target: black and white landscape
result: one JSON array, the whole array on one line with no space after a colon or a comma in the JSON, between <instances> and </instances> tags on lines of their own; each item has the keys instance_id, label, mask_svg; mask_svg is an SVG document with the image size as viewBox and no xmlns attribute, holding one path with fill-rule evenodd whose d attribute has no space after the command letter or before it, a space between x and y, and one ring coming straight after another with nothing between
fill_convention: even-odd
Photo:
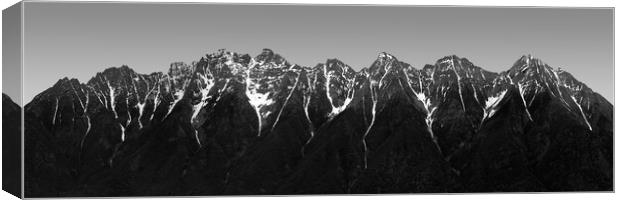
<instances>
[{"instance_id":1,"label":"black and white landscape","mask_svg":"<svg viewBox=\"0 0 620 200\"><path fill-rule=\"evenodd\" d=\"M549 66L539 59L528 55L505 61L507 65L514 62L511 68L499 73L487 71L463 57L445 56L430 66L412 66L387 53L380 53L370 66L357 71L337 59L330 59L313 67L299 66L266 48L256 57L222 50L208 55L191 64L172 63L168 72L140 74L125 66L106 69L85 83L69 78L63 79L38 95L25 106L25 193L26 197L101 196L328 194L517 192L612 191L613 184L613 104L565 71ZM3 105L11 99L3 98Z\"/></svg>"}]
</instances>

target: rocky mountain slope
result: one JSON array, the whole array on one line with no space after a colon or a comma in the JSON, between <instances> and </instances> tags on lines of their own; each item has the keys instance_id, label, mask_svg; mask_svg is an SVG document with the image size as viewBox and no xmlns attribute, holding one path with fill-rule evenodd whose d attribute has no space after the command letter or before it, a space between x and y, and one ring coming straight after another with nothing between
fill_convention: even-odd
<instances>
[{"instance_id":1,"label":"rocky mountain slope","mask_svg":"<svg viewBox=\"0 0 620 200\"><path fill-rule=\"evenodd\" d=\"M21 115L22 117L21 107L17 104L7 95L3 93L2 98L2 174L3 175L2 182L2 189L15 196L22 197L21 192L21 184L23 183L21 175L22 162L21 161L21 132L22 128Z\"/></svg>"},{"instance_id":2,"label":"rocky mountain slope","mask_svg":"<svg viewBox=\"0 0 620 200\"><path fill-rule=\"evenodd\" d=\"M167 73L138 74L127 66L106 69L85 83L66 78L35 97L25 108L25 190L28 197L80 196L306 194L446 192L590 191L611 191L613 183L613 105L567 72L553 68L530 56L522 56L509 70L499 73L486 71L464 58L449 56L418 69L386 53L381 53L372 65L357 72L337 59L330 59L311 68L293 64L271 50L266 49L256 57L221 50L190 64L172 63Z\"/></svg>"}]
</instances>

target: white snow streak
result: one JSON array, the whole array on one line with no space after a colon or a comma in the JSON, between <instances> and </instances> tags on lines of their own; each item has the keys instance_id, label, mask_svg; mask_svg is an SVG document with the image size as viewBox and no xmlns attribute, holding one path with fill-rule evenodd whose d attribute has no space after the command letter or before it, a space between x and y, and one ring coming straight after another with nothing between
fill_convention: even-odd
<instances>
[{"instance_id":1,"label":"white snow streak","mask_svg":"<svg viewBox=\"0 0 620 200\"><path fill-rule=\"evenodd\" d=\"M528 104L530 105L528 106L531 106L533 102L537 95L539 89L537 81L536 84L537 86L535 88L534 94L530 100Z\"/></svg>"},{"instance_id":2,"label":"white snow streak","mask_svg":"<svg viewBox=\"0 0 620 200\"><path fill-rule=\"evenodd\" d=\"M293 87L289 93L289 94L283 104L275 120L275 121L272 126L271 130L273 131L273 130L278 122L281 115L289 100L296 88L301 74L298 74L295 82L293 86Z\"/></svg>"},{"instance_id":3,"label":"white snow streak","mask_svg":"<svg viewBox=\"0 0 620 200\"><path fill-rule=\"evenodd\" d=\"M411 84L411 80L409 79L408 75L405 75L408 85L411 90L422 103L423 103L425 111L426 111L427 115L425 118L425 120L427 127L427 131L428 131L433 142L440 154L442 154L442 151L440 147L432 129L433 120L432 116L434 113L437 107L432 107L432 103L430 98L427 97L424 93L422 82L422 76L418 77L419 83L420 92L416 92L413 88Z\"/></svg>"},{"instance_id":4,"label":"white snow streak","mask_svg":"<svg viewBox=\"0 0 620 200\"><path fill-rule=\"evenodd\" d=\"M136 84L132 81L133 87L134 85L134 89L136 96L137 102L136 107L137 107L139 111L139 115L137 121L138 121L139 129L142 129L143 127L142 121L141 121L145 106L148 98L155 88L156 87L150 88L148 81L145 80L144 82L145 82L147 86L146 89L149 90L147 94L146 94L142 100L142 97L141 99L137 90ZM144 80L140 77L142 76L139 76L133 79L137 81L142 80Z\"/></svg>"},{"instance_id":5,"label":"white snow streak","mask_svg":"<svg viewBox=\"0 0 620 200\"><path fill-rule=\"evenodd\" d=\"M254 60L252 60L247 70L246 79L246 96L248 97L248 101L254 109L257 115L258 121L258 132L257 136L261 137L262 121L263 117L261 114L260 110L267 105L270 105L275 102L269 98L270 93L261 93L257 91L258 87L253 84L250 76L251 74L251 67L253 66ZM267 112L263 115L267 116L271 113Z\"/></svg>"},{"instance_id":6,"label":"white snow streak","mask_svg":"<svg viewBox=\"0 0 620 200\"><path fill-rule=\"evenodd\" d=\"M309 116L309 112L308 110L311 99L311 94L309 93L308 94L304 94L304 100L303 98L304 104L304 112L307 119L310 124L311 126L312 124L312 122ZM307 78L308 86L309 91L308 92L312 91L314 85L310 85L310 80L311 79ZM316 82L317 76L315 75L313 84L317 83ZM311 130L311 134L313 134L312 132Z\"/></svg>"},{"instance_id":7,"label":"white snow streak","mask_svg":"<svg viewBox=\"0 0 620 200\"><path fill-rule=\"evenodd\" d=\"M215 84L213 77L210 74L206 73L204 74L199 74L199 76L201 83L202 87L200 89L201 99L199 103L193 106L193 112L191 118L191 122L193 123L196 119L196 118L200 111L207 102L212 97L208 95L210 91Z\"/></svg>"},{"instance_id":8,"label":"white snow streak","mask_svg":"<svg viewBox=\"0 0 620 200\"><path fill-rule=\"evenodd\" d=\"M313 123L309 115L309 105L311 101L311 92L316 83L317 76L315 75L313 83L313 85L310 84L312 84L309 78L307 78L308 89L307 93L304 94L303 99L304 113L309 125L310 129L310 136L302 147L301 151L302 155L305 155L305 148L310 142L313 138L315 134L314 132L314 128Z\"/></svg>"},{"instance_id":9,"label":"white snow streak","mask_svg":"<svg viewBox=\"0 0 620 200\"><path fill-rule=\"evenodd\" d=\"M218 94L219 94L217 98L216 97L216 102L219 101L222 96L222 94L227 88L230 81L230 79L226 79L226 81L224 85L221 89L218 90Z\"/></svg>"},{"instance_id":10,"label":"white snow streak","mask_svg":"<svg viewBox=\"0 0 620 200\"><path fill-rule=\"evenodd\" d=\"M481 105L481 103L479 99L478 98L477 91L472 82L471 85L474 95L475 100Z\"/></svg>"},{"instance_id":11,"label":"white snow streak","mask_svg":"<svg viewBox=\"0 0 620 200\"><path fill-rule=\"evenodd\" d=\"M91 86L87 86L95 95L100 103L106 107L107 108L106 102L105 104L101 98L100 94Z\"/></svg>"},{"instance_id":12,"label":"white snow streak","mask_svg":"<svg viewBox=\"0 0 620 200\"><path fill-rule=\"evenodd\" d=\"M90 131L91 127L90 117L88 116L87 112L89 101L89 96L88 92L85 93L86 99L86 100L85 104L82 104L81 100L80 100L80 104L82 105L83 111L83 115L86 117L87 121L87 128L83 136L82 135L82 140L80 144L80 147L82 150L84 142ZM81 89L81 90L83 93L85 92ZM78 95L78 99L80 99L79 96ZM77 92L76 95L77 97ZM75 89L74 90L75 92Z\"/></svg>"},{"instance_id":13,"label":"white snow streak","mask_svg":"<svg viewBox=\"0 0 620 200\"><path fill-rule=\"evenodd\" d=\"M393 62L391 59L390 62L386 64L384 69L385 71L381 78L380 77L379 84L379 89L382 88L384 78L387 76L390 71L392 67Z\"/></svg>"},{"instance_id":14,"label":"white snow streak","mask_svg":"<svg viewBox=\"0 0 620 200\"><path fill-rule=\"evenodd\" d=\"M193 130L195 131L194 134L196 140L199 147L200 149L202 146L202 145L199 138L198 134L198 130L197 129Z\"/></svg>"},{"instance_id":15,"label":"white snow streak","mask_svg":"<svg viewBox=\"0 0 620 200\"><path fill-rule=\"evenodd\" d=\"M126 103L126 111L128 118L126 122L125 128L126 127L131 123L132 119L131 116L132 118L130 111L128 98L125 99Z\"/></svg>"},{"instance_id":16,"label":"white snow streak","mask_svg":"<svg viewBox=\"0 0 620 200\"><path fill-rule=\"evenodd\" d=\"M125 140L125 129L119 122L119 126L121 129L121 141L124 142Z\"/></svg>"},{"instance_id":17,"label":"white snow streak","mask_svg":"<svg viewBox=\"0 0 620 200\"><path fill-rule=\"evenodd\" d=\"M82 101L80 97L75 89L76 88L72 85L74 84L70 84L73 91L78 100L78 101L80 104L81 108L85 111L86 109L83 102ZM85 115L85 112L84 113Z\"/></svg>"},{"instance_id":18,"label":"white snow streak","mask_svg":"<svg viewBox=\"0 0 620 200\"><path fill-rule=\"evenodd\" d=\"M462 91L461 82L461 78L457 71L456 72L456 67L454 63L454 58L451 58L450 63L450 67L451 65L452 69L457 77L457 84L459 92L460 99L462 106L464 113L466 109L465 108ZM460 64L460 59L459 61L459 66Z\"/></svg>"},{"instance_id":19,"label":"white snow streak","mask_svg":"<svg viewBox=\"0 0 620 200\"><path fill-rule=\"evenodd\" d=\"M102 91L99 91L94 88L95 87L89 86L88 86L94 93L95 95L98 99L101 104L104 105L105 108L108 109L108 103L106 98Z\"/></svg>"},{"instance_id":20,"label":"white snow streak","mask_svg":"<svg viewBox=\"0 0 620 200\"><path fill-rule=\"evenodd\" d=\"M142 129L143 127L143 125L141 121L142 116L146 103L144 102L138 102L136 105L137 109L138 107L139 115L137 119L139 127L139 129Z\"/></svg>"},{"instance_id":21,"label":"white snow streak","mask_svg":"<svg viewBox=\"0 0 620 200\"><path fill-rule=\"evenodd\" d=\"M561 81L556 71L556 70L547 69L549 70L547 71L551 71L553 74L556 80L554 82L557 90L560 97L559 99L565 104L568 109L570 107L567 102L566 102L562 93L559 85L557 83Z\"/></svg>"},{"instance_id":22,"label":"white snow streak","mask_svg":"<svg viewBox=\"0 0 620 200\"><path fill-rule=\"evenodd\" d=\"M520 95L521 98L525 109L525 111L530 121L533 121L531 114L529 113L528 106L524 98L525 92L523 87L525 87L522 84L518 83L518 87Z\"/></svg>"},{"instance_id":23,"label":"white snow streak","mask_svg":"<svg viewBox=\"0 0 620 200\"><path fill-rule=\"evenodd\" d=\"M86 115L88 107L89 107L89 102L90 100L88 91L84 92L86 93L82 92L85 94L86 100L84 108L83 113Z\"/></svg>"},{"instance_id":24,"label":"white snow streak","mask_svg":"<svg viewBox=\"0 0 620 200\"><path fill-rule=\"evenodd\" d=\"M342 105L340 106L333 106L332 112L330 114L331 117L333 117L337 115L346 109L347 107L352 101L355 94L355 90L353 88L354 81L350 80L349 81L349 87L352 88L347 91L347 95Z\"/></svg>"},{"instance_id":25,"label":"white snow streak","mask_svg":"<svg viewBox=\"0 0 620 200\"><path fill-rule=\"evenodd\" d=\"M87 128L85 133L80 143L80 149L83 149L83 147L85 140L89 133L91 128L91 122L89 116L86 116L87 120Z\"/></svg>"},{"instance_id":26,"label":"white snow streak","mask_svg":"<svg viewBox=\"0 0 620 200\"><path fill-rule=\"evenodd\" d=\"M366 139L370 131L374 125L376 118L376 109L378 101L378 91L376 91L380 89L383 84L383 80L392 68L392 60L390 60L390 63L386 64L387 68L386 68L384 73L380 79L378 83L374 80L370 80L370 90L372 102L372 109L371 111L372 115L371 122L367 128L363 136L362 142L364 151L364 167L366 168L368 167L368 163L367 159L368 155L368 147L366 141ZM390 59L392 57L388 55L387 55Z\"/></svg>"},{"instance_id":27,"label":"white snow streak","mask_svg":"<svg viewBox=\"0 0 620 200\"><path fill-rule=\"evenodd\" d=\"M107 79L106 81L109 91L110 101L110 105L113 112L115 116L115 119L119 118L118 117L118 115L115 109L115 89L111 86L109 81Z\"/></svg>"},{"instance_id":28,"label":"white snow streak","mask_svg":"<svg viewBox=\"0 0 620 200\"><path fill-rule=\"evenodd\" d=\"M127 115L128 116L127 121L126 120L124 127L123 125L119 123L119 125L121 128L121 137L122 141L125 141L125 132L127 127L128 127L132 120L131 115L129 111L129 105L128 98L125 99L126 103L126 107Z\"/></svg>"},{"instance_id":29,"label":"white snow streak","mask_svg":"<svg viewBox=\"0 0 620 200\"><path fill-rule=\"evenodd\" d=\"M332 110L330 114L330 116L332 112L333 114L335 109L336 109L334 105L333 100L330 94L330 87L331 89L330 82L330 75L332 75L328 73L327 66L325 63L323 66L323 74L326 80L325 81L325 85L326 95L329 101L332 108Z\"/></svg>"},{"instance_id":30,"label":"white snow streak","mask_svg":"<svg viewBox=\"0 0 620 200\"><path fill-rule=\"evenodd\" d=\"M184 95L186 86L187 86L188 80L185 80L181 89L177 90L174 94L174 100L172 104L170 106L166 115L165 114L165 118L172 112L176 104L181 100L182 100L183 96Z\"/></svg>"},{"instance_id":31,"label":"white snow streak","mask_svg":"<svg viewBox=\"0 0 620 200\"><path fill-rule=\"evenodd\" d=\"M325 87L326 95L329 101L332 108L330 114L329 112L328 117L331 119L346 109L347 107L351 102L355 93L355 91L353 88L354 81L354 77L350 79L347 79L344 75L344 70L342 75L343 79L347 80L347 85L349 86L344 86L350 88L350 89L346 91L347 93L342 105L337 107L334 103L333 96L332 98L330 90L331 86L331 79L332 73L329 73L327 69L327 65L325 63L323 66L323 74L326 80L324 85ZM330 66L331 68L331 63ZM315 80L316 82L316 77Z\"/></svg>"},{"instance_id":32,"label":"white snow streak","mask_svg":"<svg viewBox=\"0 0 620 200\"><path fill-rule=\"evenodd\" d=\"M151 122L152 121L156 112L157 108L159 104L160 87L161 81L161 77L158 81L156 86L155 87L157 88L157 92L154 98L154 104L152 114L150 118Z\"/></svg>"},{"instance_id":33,"label":"white snow streak","mask_svg":"<svg viewBox=\"0 0 620 200\"><path fill-rule=\"evenodd\" d=\"M371 122L367 128L363 136L362 141L364 152L364 168L368 167L367 159L368 155L368 149L366 141L366 139L370 131L374 124L376 116L376 108L378 100L376 88L372 86L378 84L373 80L371 80L370 85L371 98L373 102L372 105L372 115Z\"/></svg>"},{"instance_id":34,"label":"white snow streak","mask_svg":"<svg viewBox=\"0 0 620 200\"><path fill-rule=\"evenodd\" d=\"M571 98L573 101L577 106L578 107L583 118L585 123L586 123L590 131L592 131L592 128L584 113L582 108L580 104L578 104L576 99L571 94Z\"/></svg>"},{"instance_id":35,"label":"white snow streak","mask_svg":"<svg viewBox=\"0 0 620 200\"><path fill-rule=\"evenodd\" d=\"M440 154L443 154L441 149L439 145L438 144L437 138L434 134L434 133L432 129L432 125L434 120L432 117L437 107L433 107L430 98L426 97L426 96L422 90L420 92L416 93L415 93L417 98L422 102L426 111L427 115L425 119L425 120L427 127L427 131L429 132L430 136L434 143Z\"/></svg>"},{"instance_id":36,"label":"white snow streak","mask_svg":"<svg viewBox=\"0 0 620 200\"><path fill-rule=\"evenodd\" d=\"M53 114L52 124L55 125L56 121L56 117L58 109L59 104L57 96L55 99L56 99L55 103L54 116Z\"/></svg>"},{"instance_id":37,"label":"white snow streak","mask_svg":"<svg viewBox=\"0 0 620 200\"><path fill-rule=\"evenodd\" d=\"M483 108L484 112L483 117L481 121L481 124L487 119L492 117L497 111L498 109L497 107L498 105L504 97L507 92L507 90L505 90L501 92L496 96L494 96L488 97L485 103L484 110Z\"/></svg>"}]
</instances>

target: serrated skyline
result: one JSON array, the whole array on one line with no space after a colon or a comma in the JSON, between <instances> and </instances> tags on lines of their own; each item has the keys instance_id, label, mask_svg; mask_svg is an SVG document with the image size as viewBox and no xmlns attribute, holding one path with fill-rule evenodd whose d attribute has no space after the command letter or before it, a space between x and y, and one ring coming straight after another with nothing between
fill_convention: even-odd
<instances>
[{"instance_id":1,"label":"serrated skyline","mask_svg":"<svg viewBox=\"0 0 620 200\"><path fill-rule=\"evenodd\" d=\"M470 60L476 65L493 72L506 71L521 55L530 54L541 59L555 68L561 67L613 103L612 9L506 8L442 7L303 6L285 5L224 5L202 4L194 5L150 4L96 4L64 3L60 5L30 2L25 5L32 12L26 12L25 42L25 103L63 77L73 77L85 82L95 74L109 67L127 65L141 73L167 71L170 62L181 61L190 63L199 59L203 55L221 48L240 53L259 54L262 48L270 48L285 57L290 63L311 67L330 58L337 58L357 70L370 66L378 53L384 51L392 54L419 69L446 55L456 55Z\"/></svg>"}]
</instances>

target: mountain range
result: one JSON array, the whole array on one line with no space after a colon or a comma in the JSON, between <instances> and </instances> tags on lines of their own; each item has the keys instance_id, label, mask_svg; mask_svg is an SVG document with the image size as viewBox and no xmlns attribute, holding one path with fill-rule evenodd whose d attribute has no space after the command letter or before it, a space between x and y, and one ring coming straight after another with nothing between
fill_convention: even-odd
<instances>
[{"instance_id":1,"label":"mountain range","mask_svg":"<svg viewBox=\"0 0 620 200\"><path fill-rule=\"evenodd\" d=\"M357 71L337 59L330 59L313 67L297 66L268 48L256 57L222 50L206 55L195 63L172 63L167 73L140 74L125 66L108 68L85 83L66 77L38 95L24 107L25 135L25 197L95 196L228 195L336 194L417 193L613 191L613 105L566 71L556 69L529 55L520 57L509 70L498 73L487 71L466 59L452 55L441 58L434 64L416 68L387 53L380 53L370 66Z\"/></svg>"}]
</instances>

